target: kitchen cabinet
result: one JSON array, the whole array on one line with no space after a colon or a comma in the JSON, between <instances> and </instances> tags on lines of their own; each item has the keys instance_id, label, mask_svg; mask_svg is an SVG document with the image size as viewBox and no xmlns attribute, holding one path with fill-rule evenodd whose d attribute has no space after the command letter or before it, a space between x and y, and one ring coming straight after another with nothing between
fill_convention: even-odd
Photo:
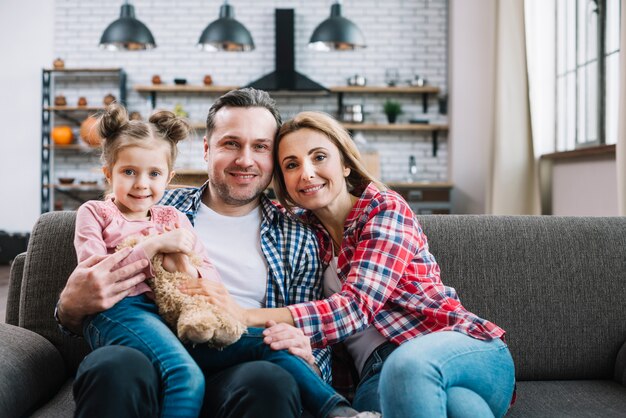
<instances>
[{"instance_id":1,"label":"kitchen cabinet","mask_svg":"<svg viewBox=\"0 0 626 418\"><path fill-rule=\"evenodd\" d=\"M66 157L68 152L81 158L89 155L92 159L99 153L99 149L80 144L78 132L81 122L88 116L104 108L104 104L100 105L92 105L97 102L102 103L102 98L113 91L117 90L117 101L126 105L126 72L120 68L65 68L61 69L42 69L42 121L41 144L41 213L56 209L64 209L61 205L55 207L55 194L62 194L79 204L88 199L99 197L105 189L102 185L90 178L74 178L75 183L61 184L60 179L65 176L57 170L57 160ZM61 86L78 93L86 91L90 97L89 104L84 106L71 105L67 98L65 105L55 105L55 96L64 93ZM73 143L61 146L54 143L51 138L52 130L58 125L70 125L74 134Z\"/></svg>"}]
</instances>

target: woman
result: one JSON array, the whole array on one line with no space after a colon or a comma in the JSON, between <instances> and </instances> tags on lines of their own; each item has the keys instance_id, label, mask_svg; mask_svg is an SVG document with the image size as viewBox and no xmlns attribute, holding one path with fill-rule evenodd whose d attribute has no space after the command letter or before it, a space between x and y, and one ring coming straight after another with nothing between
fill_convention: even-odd
<instances>
[{"instance_id":1,"label":"woman","mask_svg":"<svg viewBox=\"0 0 626 418\"><path fill-rule=\"evenodd\" d=\"M294 325L306 334L315 348L344 341L359 371L360 379L353 405L357 409L382 411L383 417L503 416L509 407L514 390L514 364L503 338L505 332L496 325L469 312L461 304L454 289L441 284L439 266L428 249L426 237L408 205L400 196L377 181L365 170L358 151L346 130L330 116L316 112L303 112L283 125L278 135L275 151L276 196L290 213L297 207L304 208L298 215L316 229L320 245L320 256L327 267L324 279L325 299L276 309L239 310L238 315L249 326L264 325L268 321ZM296 334L283 325L272 327L265 331L274 348L292 347L294 353L302 353L302 345L294 342Z\"/></svg>"}]
</instances>

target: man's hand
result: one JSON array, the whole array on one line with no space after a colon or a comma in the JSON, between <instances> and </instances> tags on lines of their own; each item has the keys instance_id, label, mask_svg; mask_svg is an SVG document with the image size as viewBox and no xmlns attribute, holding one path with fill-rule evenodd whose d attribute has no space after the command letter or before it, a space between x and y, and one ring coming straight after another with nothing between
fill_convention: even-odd
<instances>
[{"instance_id":1,"label":"man's hand","mask_svg":"<svg viewBox=\"0 0 626 418\"><path fill-rule=\"evenodd\" d=\"M131 249L127 248L110 255L94 255L79 263L68 279L67 283L59 298L58 315L60 322L66 327L78 334L82 335L82 322L86 316L100 312L110 308L130 293L134 287L145 279L145 273L139 272L148 266L148 261L143 259L120 268L117 264L130 254Z\"/></svg>"},{"instance_id":2,"label":"man's hand","mask_svg":"<svg viewBox=\"0 0 626 418\"><path fill-rule=\"evenodd\" d=\"M286 349L292 354L301 357L315 369L317 373L321 375L320 371L315 362L309 338L299 328L283 323L278 324L274 321L269 321L265 324L266 328L263 332L264 338L264 342L269 345L274 350L281 350Z\"/></svg>"}]
</instances>

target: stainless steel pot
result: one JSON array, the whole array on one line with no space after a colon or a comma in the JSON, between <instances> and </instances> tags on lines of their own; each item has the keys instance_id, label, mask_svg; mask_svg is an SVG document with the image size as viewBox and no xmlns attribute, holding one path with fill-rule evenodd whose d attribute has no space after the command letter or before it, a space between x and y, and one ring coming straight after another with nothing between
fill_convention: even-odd
<instances>
[{"instance_id":1,"label":"stainless steel pot","mask_svg":"<svg viewBox=\"0 0 626 418\"><path fill-rule=\"evenodd\" d=\"M347 84L350 86L365 86L366 84L366 79L365 77L361 75L355 74L347 79Z\"/></svg>"},{"instance_id":2,"label":"stainless steel pot","mask_svg":"<svg viewBox=\"0 0 626 418\"><path fill-rule=\"evenodd\" d=\"M340 119L344 122L353 123L363 123L364 119L363 105L359 104L352 104L348 105L343 105L341 111Z\"/></svg>"}]
</instances>

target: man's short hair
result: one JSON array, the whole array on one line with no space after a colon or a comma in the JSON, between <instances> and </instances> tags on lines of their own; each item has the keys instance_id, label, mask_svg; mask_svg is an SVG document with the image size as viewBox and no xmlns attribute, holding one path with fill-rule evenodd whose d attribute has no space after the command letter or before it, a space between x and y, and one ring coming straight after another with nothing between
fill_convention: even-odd
<instances>
[{"instance_id":1,"label":"man's short hair","mask_svg":"<svg viewBox=\"0 0 626 418\"><path fill-rule=\"evenodd\" d=\"M277 127L277 133L283 123L275 102L267 92L262 90L258 90L250 87L235 90L232 90L218 98L211 107L208 113L206 124L206 137L209 139L215 127L215 116L220 109L224 107L241 107L246 108L255 107L259 107L267 109L275 119Z\"/></svg>"}]
</instances>

